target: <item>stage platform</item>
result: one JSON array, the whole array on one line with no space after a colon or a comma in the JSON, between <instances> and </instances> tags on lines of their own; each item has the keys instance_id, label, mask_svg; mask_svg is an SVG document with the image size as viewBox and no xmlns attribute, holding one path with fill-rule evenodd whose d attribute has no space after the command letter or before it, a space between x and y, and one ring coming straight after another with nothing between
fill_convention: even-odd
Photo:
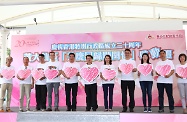
<instances>
[{"instance_id":1,"label":"stage platform","mask_svg":"<svg viewBox=\"0 0 187 122\"><path fill-rule=\"evenodd\" d=\"M143 113L143 107L135 107L133 114L129 112L121 113L122 108L120 107L114 107L112 112L106 112L104 111L104 107L99 107L99 109L95 112L92 111L88 112L85 111L85 107L78 107L76 112L71 111L69 112L66 111L66 107L60 107L60 111L58 112L53 111L51 112L46 112L38 111L36 112L31 110L34 110L34 107L32 107L30 112L19 112L19 108L15 107L11 109L15 112L7 113L8 112L0 113L0 120L3 122L143 122L147 121L156 122L186 122L187 120L187 116L186 114L182 114L182 108L180 107L176 107L175 109L175 113L169 113L169 108L165 106L165 112L163 113L158 113L158 107L152 107L153 112L151 113Z\"/></svg>"}]
</instances>

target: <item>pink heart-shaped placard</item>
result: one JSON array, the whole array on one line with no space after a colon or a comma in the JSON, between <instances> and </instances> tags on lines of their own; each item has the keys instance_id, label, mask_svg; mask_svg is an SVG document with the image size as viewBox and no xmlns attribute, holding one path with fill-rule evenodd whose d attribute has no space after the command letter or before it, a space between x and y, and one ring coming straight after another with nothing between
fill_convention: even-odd
<instances>
[{"instance_id":1,"label":"pink heart-shaped placard","mask_svg":"<svg viewBox=\"0 0 187 122\"><path fill-rule=\"evenodd\" d=\"M187 77L187 67L177 67L176 69L176 73L180 76L186 79Z\"/></svg>"},{"instance_id":2,"label":"pink heart-shaped placard","mask_svg":"<svg viewBox=\"0 0 187 122\"><path fill-rule=\"evenodd\" d=\"M115 78L116 76L116 71L111 69L104 69L102 72L103 77L106 79L111 80Z\"/></svg>"},{"instance_id":3,"label":"pink heart-shaped placard","mask_svg":"<svg viewBox=\"0 0 187 122\"><path fill-rule=\"evenodd\" d=\"M65 68L64 72L66 75L66 76L71 78L71 77L75 76L78 72L79 71L75 68L71 67L66 67L68 68Z\"/></svg>"},{"instance_id":4,"label":"pink heart-shaped placard","mask_svg":"<svg viewBox=\"0 0 187 122\"><path fill-rule=\"evenodd\" d=\"M7 80L8 80L12 79L15 75L15 70L13 69L3 69L1 73L1 74L3 77L4 78Z\"/></svg>"},{"instance_id":5,"label":"pink heart-shaped placard","mask_svg":"<svg viewBox=\"0 0 187 122\"><path fill-rule=\"evenodd\" d=\"M43 77L44 77L44 70L33 70L32 73L33 78L37 81Z\"/></svg>"},{"instance_id":6,"label":"pink heart-shaped placard","mask_svg":"<svg viewBox=\"0 0 187 122\"><path fill-rule=\"evenodd\" d=\"M158 65L158 67L157 65L155 69L157 73L164 77L164 76L169 74L171 70L171 66L169 65Z\"/></svg>"},{"instance_id":7,"label":"pink heart-shaped placard","mask_svg":"<svg viewBox=\"0 0 187 122\"><path fill-rule=\"evenodd\" d=\"M59 73L58 70L54 69L47 69L47 71L46 69L44 73L46 78L50 80L51 80L57 77L58 73Z\"/></svg>"},{"instance_id":8,"label":"pink heart-shaped placard","mask_svg":"<svg viewBox=\"0 0 187 122\"><path fill-rule=\"evenodd\" d=\"M94 67L90 68L83 68L80 70L80 74L82 78L86 81L91 82L96 79L96 78L99 74L99 72L98 68Z\"/></svg>"},{"instance_id":9,"label":"pink heart-shaped placard","mask_svg":"<svg viewBox=\"0 0 187 122\"><path fill-rule=\"evenodd\" d=\"M29 69L25 69L23 70L19 70L17 75L21 78L27 79L31 74L31 70Z\"/></svg>"},{"instance_id":10,"label":"pink heart-shaped placard","mask_svg":"<svg viewBox=\"0 0 187 122\"><path fill-rule=\"evenodd\" d=\"M146 76L152 72L152 68L153 68L152 64L139 64L137 68L139 72L145 76Z\"/></svg>"},{"instance_id":11,"label":"pink heart-shaped placard","mask_svg":"<svg viewBox=\"0 0 187 122\"><path fill-rule=\"evenodd\" d=\"M133 68L133 65L131 64L126 64L128 63L124 64L121 64L119 67L119 68L124 74L128 74L132 72Z\"/></svg>"}]
</instances>

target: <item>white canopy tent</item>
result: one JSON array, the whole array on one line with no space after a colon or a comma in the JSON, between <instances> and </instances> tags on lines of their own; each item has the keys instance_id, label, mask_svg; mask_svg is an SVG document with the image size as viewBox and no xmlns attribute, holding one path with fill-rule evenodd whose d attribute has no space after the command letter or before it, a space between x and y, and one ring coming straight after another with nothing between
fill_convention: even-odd
<instances>
[{"instance_id":1,"label":"white canopy tent","mask_svg":"<svg viewBox=\"0 0 187 122\"><path fill-rule=\"evenodd\" d=\"M35 17L38 24L57 23L78 23L107 22L118 22L144 20L165 19L163 20L171 19L178 20L187 21L187 0L52 0L54 1L48 0L7 0L0 0L0 24L7 27L26 27L24 26L35 24L34 19Z\"/></svg>"}]
</instances>

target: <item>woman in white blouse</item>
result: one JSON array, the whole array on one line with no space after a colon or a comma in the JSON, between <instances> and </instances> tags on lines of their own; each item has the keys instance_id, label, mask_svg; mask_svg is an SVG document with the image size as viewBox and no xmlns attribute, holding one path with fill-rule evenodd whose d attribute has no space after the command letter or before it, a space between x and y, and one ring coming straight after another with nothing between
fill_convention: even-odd
<instances>
[{"instance_id":1,"label":"woman in white blouse","mask_svg":"<svg viewBox=\"0 0 187 122\"><path fill-rule=\"evenodd\" d=\"M113 103L113 92L114 84L115 80L114 80L116 75L115 66L113 65L112 64L112 60L110 55L106 55L104 59L104 65L101 66L100 76L102 80L102 83L104 95L104 101L105 111L112 111ZM113 74L112 76L113 78L112 79L108 79L105 77L103 75L104 72L108 72L104 70L113 70L109 72L113 72L115 75L115 77ZM108 100L108 94L109 96L109 103Z\"/></svg>"},{"instance_id":2,"label":"woman in white blouse","mask_svg":"<svg viewBox=\"0 0 187 122\"><path fill-rule=\"evenodd\" d=\"M187 104L187 79L183 78L183 77L176 73L176 77L178 78L178 87L180 94L182 105L183 109L183 113L186 114L187 114L186 106ZM187 58L185 54L180 54L179 56L179 60L180 64L176 65L176 69L177 71L179 67L184 68L186 68L187 66L186 60Z\"/></svg>"},{"instance_id":3,"label":"woman in white blouse","mask_svg":"<svg viewBox=\"0 0 187 122\"><path fill-rule=\"evenodd\" d=\"M144 107L144 112L152 112L151 108L152 102L152 93L153 77L153 70L152 71L148 74L146 76L140 73L140 71L138 71L138 75L140 80L140 84L142 92L142 99ZM146 53L145 53L142 55L141 64L145 65L150 64L151 64L149 61L149 55ZM148 108L147 105L146 102L147 104L146 98L147 98L146 95L148 95ZM153 66L152 68L153 69Z\"/></svg>"}]
</instances>

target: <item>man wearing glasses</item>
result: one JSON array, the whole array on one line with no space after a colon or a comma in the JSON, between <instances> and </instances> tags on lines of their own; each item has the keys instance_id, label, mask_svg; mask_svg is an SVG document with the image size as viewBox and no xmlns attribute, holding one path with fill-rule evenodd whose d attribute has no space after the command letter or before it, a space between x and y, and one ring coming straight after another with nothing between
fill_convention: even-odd
<instances>
[{"instance_id":1,"label":"man wearing glasses","mask_svg":"<svg viewBox=\"0 0 187 122\"><path fill-rule=\"evenodd\" d=\"M129 49L125 49L125 59L120 60L119 67L120 67L120 65L124 64L128 65L132 65L133 68L132 69L128 74L122 73L124 72L120 70L120 68L118 68L119 72L122 72L121 79L121 86L122 98L122 102L123 108L122 112L126 112L127 110L127 90L128 88L130 98L129 107L130 110L128 111L133 112L135 111L133 110L135 105L134 94L135 87L135 83L133 75L134 74L132 73L137 71L136 64L136 62L135 61L131 59L131 50Z\"/></svg>"}]
</instances>

